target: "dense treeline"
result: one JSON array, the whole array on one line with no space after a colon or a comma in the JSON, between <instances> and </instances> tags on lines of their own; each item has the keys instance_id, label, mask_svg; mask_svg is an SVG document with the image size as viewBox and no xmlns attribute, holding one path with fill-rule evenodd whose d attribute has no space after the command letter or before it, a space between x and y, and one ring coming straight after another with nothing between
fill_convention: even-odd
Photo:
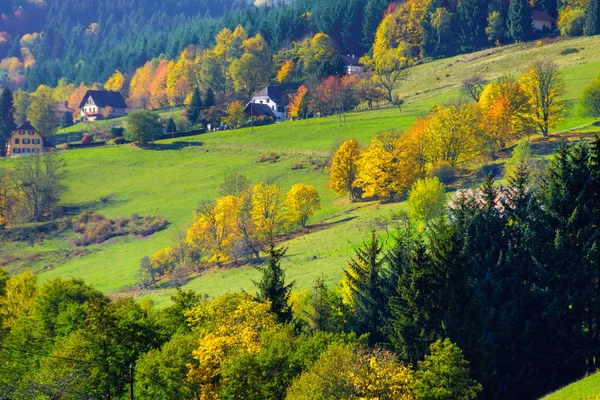
<instances>
[{"instance_id":1,"label":"dense treeline","mask_svg":"<svg viewBox=\"0 0 600 400\"><path fill-rule=\"evenodd\" d=\"M134 375L134 389L141 398L172 399L190 398L301 399L316 395L323 399L360 398L420 399L535 398L600 366L600 296L598 256L600 212L600 137L595 142L561 146L550 162L541 181L531 180L532 159L514 157L507 187L498 187L490 177L479 188L458 192L442 218L429 221L426 229L416 229L408 219L385 248L376 234L358 249L347 265L341 285L331 289L318 278L309 292L292 292L293 282L287 282L281 264L286 251L271 246L254 294L231 294L210 300L192 292L177 291L170 306L159 311L148 300L137 303L127 298L112 301L79 280L54 280L37 287L34 274L24 273L10 277L0 269L0 393L3 398L22 399L120 398L127 395L130 374Z\"/></svg>"},{"instance_id":2,"label":"dense treeline","mask_svg":"<svg viewBox=\"0 0 600 400\"><path fill-rule=\"evenodd\" d=\"M70 81L91 83L106 80L116 68L129 73L147 61L162 54L174 59L187 45L193 44L201 48L210 47L219 31L226 27L232 29L241 24L251 36L259 32L274 50L311 32L324 32L331 35L344 53L362 54L370 47L375 31L390 0L358 0L350 1L299 0L288 4L282 2L272 6L266 5L257 7L240 0L188 2L135 1L123 2L101 1L97 2L57 1L50 0L41 8L15 2L4 6L4 11L9 17L7 21L0 21L0 32L8 30L7 43L0 42L0 57L23 57L28 69L24 87L30 91L40 84L55 85L59 78L64 77ZM40 25L36 25L30 15L40 17ZM31 28L21 31L23 24ZM13 15L10 11L18 10L18 15Z\"/></svg>"}]
</instances>

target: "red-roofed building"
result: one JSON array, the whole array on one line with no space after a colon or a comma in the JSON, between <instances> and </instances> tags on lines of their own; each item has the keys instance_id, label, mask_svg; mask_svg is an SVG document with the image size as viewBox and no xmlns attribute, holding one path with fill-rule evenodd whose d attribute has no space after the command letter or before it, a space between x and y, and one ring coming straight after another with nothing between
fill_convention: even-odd
<instances>
[{"instance_id":1,"label":"red-roofed building","mask_svg":"<svg viewBox=\"0 0 600 400\"><path fill-rule=\"evenodd\" d=\"M60 120L62 116L65 112L69 112L72 114L76 113L74 112L76 111L68 106L68 101L63 102L65 103L58 103L54 105L55 113L58 120Z\"/></svg>"}]
</instances>

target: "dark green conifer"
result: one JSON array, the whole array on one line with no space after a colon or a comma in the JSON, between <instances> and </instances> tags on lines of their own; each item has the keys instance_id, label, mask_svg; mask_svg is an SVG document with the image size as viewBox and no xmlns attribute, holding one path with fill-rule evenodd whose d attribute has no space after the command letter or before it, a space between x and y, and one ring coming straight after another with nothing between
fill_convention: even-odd
<instances>
[{"instance_id":1,"label":"dark green conifer","mask_svg":"<svg viewBox=\"0 0 600 400\"><path fill-rule=\"evenodd\" d=\"M270 310L277 315L279 321L283 323L291 322L292 318L292 311L289 302L290 294L294 283L285 284L285 273L281 267L281 259L285 254L288 249L284 248L277 249L271 244L268 261L265 266L256 266L262 275L260 281L253 281L257 289L256 297L257 301L263 302L270 301L271 305Z\"/></svg>"},{"instance_id":2,"label":"dark green conifer","mask_svg":"<svg viewBox=\"0 0 600 400\"><path fill-rule=\"evenodd\" d=\"M487 36L485 30L487 24L488 0L462 0L456 12L458 17L459 25L459 44L461 52L470 52L481 49L487 45Z\"/></svg>"},{"instance_id":3,"label":"dark green conifer","mask_svg":"<svg viewBox=\"0 0 600 400\"><path fill-rule=\"evenodd\" d=\"M585 20L584 31L586 35L590 36L600 34L600 0L589 0L588 6L585 11Z\"/></svg>"},{"instance_id":4,"label":"dark green conifer","mask_svg":"<svg viewBox=\"0 0 600 400\"><path fill-rule=\"evenodd\" d=\"M382 333L387 313L387 299L385 295L386 287L383 260L383 248L376 233L372 233L368 242L355 249L355 256L350 259L348 267L343 273L350 290L354 304L357 322L357 331L362 334L369 333L369 343L378 343L384 339Z\"/></svg>"},{"instance_id":5,"label":"dark green conifer","mask_svg":"<svg viewBox=\"0 0 600 400\"><path fill-rule=\"evenodd\" d=\"M214 91L210 88L208 88L205 94L203 104L204 102L204 107L209 108L216 105Z\"/></svg>"},{"instance_id":6,"label":"dark green conifer","mask_svg":"<svg viewBox=\"0 0 600 400\"><path fill-rule=\"evenodd\" d=\"M12 91L7 87L3 89L3 90L0 96L0 155L4 155L6 139L10 136L12 132L15 128L14 115L13 117L14 112L13 95Z\"/></svg>"},{"instance_id":7,"label":"dark green conifer","mask_svg":"<svg viewBox=\"0 0 600 400\"><path fill-rule=\"evenodd\" d=\"M507 19L507 30L506 34L508 39L516 41L523 41L528 39L531 37L533 29L531 15L528 0L513 0L510 4Z\"/></svg>"},{"instance_id":8,"label":"dark green conifer","mask_svg":"<svg viewBox=\"0 0 600 400\"><path fill-rule=\"evenodd\" d=\"M190 102L186 110L186 118L194 125L198 124L200 112L202 108L202 101L201 94L198 88L194 88Z\"/></svg>"}]
</instances>

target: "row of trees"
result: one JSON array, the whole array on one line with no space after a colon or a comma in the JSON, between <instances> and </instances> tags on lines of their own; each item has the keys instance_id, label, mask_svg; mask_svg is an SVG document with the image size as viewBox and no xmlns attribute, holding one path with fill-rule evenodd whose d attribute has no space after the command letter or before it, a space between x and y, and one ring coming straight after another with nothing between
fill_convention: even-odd
<instances>
[{"instance_id":1,"label":"row of trees","mask_svg":"<svg viewBox=\"0 0 600 400\"><path fill-rule=\"evenodd\" d=\"M403 194L417 178L425 176L432 168L447 165L453 169L460 165L489 157L495 157L498 151L525 136L538 132L548 136L549 129L558 125L565 114L565 104L559 99L565 90L560 73L553 63L539 62L531 65L528 71L517 82L505 77L498 82L480 86L482 91L472 91L478 102L466 103L444 107L436 107L428 117L417 120L411 129L404 133L387 132L379 134L372 140L368 148L362 151L356 140L349 140L343 143L333 156L330 172L330 186L337 194L349 194L353 201L361 197L378 197L384 199L392 199Z\"/></svg>"},{"instance_id":2,"label":"row of trees","mask_svg":"<svg viewBox=\"0 0 600 400\"><path fill-rule=\"evenodd\" d=\"M253 186L243 175L237 173L226 177L220 191L221 197L214 201L204 202L196 209L193 222L184 235L177 239L175 244L156 252L151 259L143 259L140 272L146 282L156 284L157 280L167 274L172 272L178 267L202 262L220 267L229 262L243 260L251 262L261 262L261 252L271 245L277 236L298 226L306 227L309 219L320 207L320 197L315 187L304 184L294 184L286 195L277 185L262 182Z\"/></svg>"}]
</instances>

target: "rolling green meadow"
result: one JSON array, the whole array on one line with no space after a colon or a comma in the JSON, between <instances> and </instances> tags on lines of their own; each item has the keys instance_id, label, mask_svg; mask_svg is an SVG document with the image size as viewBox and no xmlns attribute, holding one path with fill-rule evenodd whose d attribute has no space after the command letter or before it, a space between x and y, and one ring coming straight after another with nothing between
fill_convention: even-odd
<instances>
[{"instance_id":1,"label":"rolling green meadow","mask_svg":"<svg viewBox=\"0 0 600 400\"><path fill-rule=\"evenodd\" d=\"M394 232L394 216L404 208L404 204L382 204L375 202L352 203L327 189L328 177L326 168L313 166L323 164L343 140L353 137L366 146L375 133L390 129L405 130L419 117L427 115L433 106L461 98L460 81L476 72L491 80L507 75L518 76L532 60L550 58L562 67L567 90L565 96L570 111L557 132L575 129L594 131L593 120L578 116L578 99L585 86L600 73L600 37L563 40L551 45L522 44L497 48L420 65L414 68L409 80L400 84L397 93L407 101L402 108L385 108L348 113L344 125L338 116L282 123L261 127L209 133L191 137L159 141L144 149L127 145L62 151L68 165L67 191L62 202L72 210L92 209L110 218L127 217L133 213L164 216L169 222L168 228L144 239L129 236L86 247L84 251L75 248L69 235L63 234L41 243L10 243L0 251L0 258L15 261L8 265L13 271L27 267L38 273L40 282L60 277L79 277L106 293L125 292L152 299L161 304L167 304L172 288L142 291L135 290L140 260L167 246L175 239L177 232L191 223L195 207L202 201L215 199L224 177L235 172L243 173L254 183L265 181L275 182L287 191L295 182L314 185L321 195L321 209L308 223L317 225L284 241L289 253L283 262L288 280L294 280L298 290L309 287L316 277L323 276L328 283L334 284L341 279L343 270L355 246L361 242L371 230ZM184 287L212 296L230 291L251 290L258 273L250 266L208 271L190 280ZM278 162L258 162L260 155L272 153L281 156ZM84 129L76 124L58 135L72 134ZM577 48L578 52L566 55L559 54L566 48ZM0 168L10 168L13 160L1 160Z\"/></svg>"},{"instance_id":2,"label":"rolling green meadow","mask_svg":"<svg viewBox=\"0 0 600 400\"><path fill-rule=\"evenodd\" d=\"M582 400L580 399L589 400L593 400L597 399L600 392L600 373L596 373L591 375L542 398L542 400Z\"/></svg>"}]
</instances>

